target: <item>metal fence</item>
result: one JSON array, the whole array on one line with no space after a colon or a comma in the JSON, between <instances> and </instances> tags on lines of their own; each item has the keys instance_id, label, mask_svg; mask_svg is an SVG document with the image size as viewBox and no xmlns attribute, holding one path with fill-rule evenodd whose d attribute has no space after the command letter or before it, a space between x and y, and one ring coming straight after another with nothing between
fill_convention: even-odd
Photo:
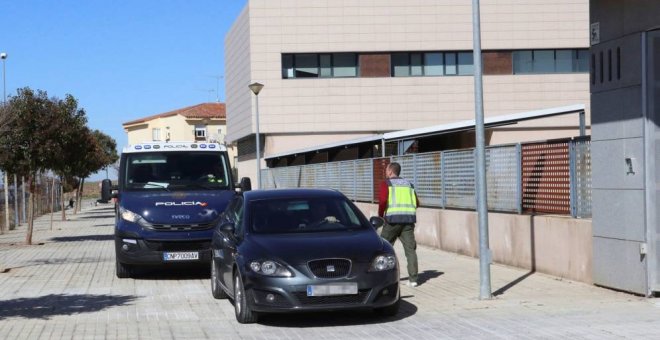
<instances>
[{"instance_id":1,"label":"metal fence","mask_svg":"<svg viewBox=\"0 0 660 340\"><path fill-rule=\"evenodd\" d=\"M591 217L591 176L590 141L587 137L555 141L496 146L486 148L486 170L488 197L488 207L490 211L570 214L575 217ZM262 170L262 177L265 188L289 188L300 187L337 189L354 201L378 202L378 187L385 178L385 167L391 162L398 162L402 166L401 176L414 184L422 206L443 208L476 209L475 180L475 149L456 150L398 156L266 169Z\"/></svg>"},{"instance_id":2,"label":"metal fence","mask_svg":"<svg viewBox=\"0 0 660 340\"><path fill-rule=\"evenodd\" d=\"M5 209L4 188L4 181L0 187L0 226L4 231L14 229L18 223L25 223L27 219L28 209L30 194L26 183L25 187L19 176L15 186L13 176L9 176L8 190L9 194L9 224L8 229L5 223ZM59 182L56 178L53 186L53 178L46 176L37 176L34 183L35 189L34 215L35 217L50 213L51 203L53 206L53 211L61 211L61 187ZM4 174L0 172L0 176L4 179Z\"/></svg>"}]
</instances>

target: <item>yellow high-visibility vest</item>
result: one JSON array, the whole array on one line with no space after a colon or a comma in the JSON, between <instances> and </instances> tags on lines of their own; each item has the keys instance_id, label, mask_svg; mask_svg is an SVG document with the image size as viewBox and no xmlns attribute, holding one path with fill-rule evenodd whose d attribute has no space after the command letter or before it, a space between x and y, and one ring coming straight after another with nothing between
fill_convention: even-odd
<instances>
[{"instance_id":1,"label":"yellow high-visibility vest","mask_svg":"<svg viewBox=\"0 0 660 340\"><path fill-rule=\"evenodd\" d=\"M416 223L416 213L417 203L415 191L413 186L408 180L398 178L387 179L388 189L388 197L387 208L385 212L385 220L391 224L401 224Z\"/></svg>"}]
</instances>

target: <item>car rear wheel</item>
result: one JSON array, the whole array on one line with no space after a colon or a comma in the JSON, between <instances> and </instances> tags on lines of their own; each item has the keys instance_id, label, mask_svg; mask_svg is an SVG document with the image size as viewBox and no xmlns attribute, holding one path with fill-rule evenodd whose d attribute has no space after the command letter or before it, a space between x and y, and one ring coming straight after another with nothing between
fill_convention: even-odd
<instances>
[{"instance_id":1,"label":"car rear wheel","mask_svg":"<svg viewBox=\"0 0 660 340\"><path fill-rule=\"evenodd\" d=\"M375 310L376 314L383 316L390 317L395 316L398 314L400 306L400 299L398 299L395 303L389 306L376 309Z\"/></svg>"},{"instance_id":2,"label":"car rear wheel","mask_svg":"<svg viewBox=\"0 0 660 340\"><path fill-rule=\"evenodd\" d=\"M219 280L217 266L215 259L213 258L211 262L211 286L212 294L215 299L226 299L228 296L221 286Z\"/></svg>"},{"instance_id":3,"label":"car rear wheel","mask_svg":"<svg viewBox=\"0 0 660 340\"><path fill-rule=\"evenodd\" d=\"M254 300L253 299L251 291L247 292L245 291L243 283L240 274L236 273L234 277L234 301L235 313L237 321L242 324L254 323L257 322L258 317L257 313L253 312L249 306L248 299Z\"/></svg>"},{"instance_id":4,"label":"car rear wheel","mask_svg":"<svg viewBox=\"0 0 660 340\"><path fill-rule=\"evenodd\" d=\"M127 264L122 263L117 260L116 261L116 276L119 278L130 278L131 276L131 267Z\"/></svg>"}]
</instances>

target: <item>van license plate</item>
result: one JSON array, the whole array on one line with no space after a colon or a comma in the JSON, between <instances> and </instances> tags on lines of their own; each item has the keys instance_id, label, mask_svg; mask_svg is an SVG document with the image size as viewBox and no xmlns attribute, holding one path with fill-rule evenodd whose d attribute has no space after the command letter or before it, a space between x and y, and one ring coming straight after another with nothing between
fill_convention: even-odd
<instances>
[{"instance_id":1,"label":"van license plate","mask_svg":"<svg viewBox=\"0 0 660 340\"><path fill-rule=\"evenodd\" d=\"M348 283L340 283L320 285L307 285L307 296L321 296L344 295L354 295L358 294L358 285L354 282Z\"/></svg>"},{"instance_id":2,"label":"van license plate","mask_svg":"<svg viewBox=\"0 0 660 340\"><path fill-rule=\"evenodd\" d=\"M199 258L199 252L165 252L164 251L163 256L164 261L179 261L198 260Z\"/></svg>"}]
</instances>

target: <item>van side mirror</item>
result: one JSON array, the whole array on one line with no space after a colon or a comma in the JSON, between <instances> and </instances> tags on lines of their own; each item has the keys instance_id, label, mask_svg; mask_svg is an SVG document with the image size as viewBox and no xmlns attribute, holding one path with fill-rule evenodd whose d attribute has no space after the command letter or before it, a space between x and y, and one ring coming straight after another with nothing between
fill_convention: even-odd
<instances>
[{"instance_id":1,"label":"van side mirror","mask_svg":"<svg viewBox=\"0 0 660 340\"><path fill-rule=\"evenodd\" d=\"M229 235L233 235L235 231L235 226L233 222L225 222L220 225L220 230L225 233Z\"/></svg>"},{"instance_id":2,"label":"van side mirror","mask_svg":"<svg viewBox=\"0 0 660 340\"><path fill-rule=\"evenodd\" d=\"M384 219L378 216L372 216L369 220L371 224L374 229L377 229L383 226L385 223Z\"/></svg>"},{"instance_id":3,"label":"van side mirror","mask_svg":"<svg viewBox=\"0 0 660 340\"><path fill-rule=\"evenodd\" d=\"M252 190L251 185L251 181L249 177L244 177L242 178L241 179L239 185L238 183L238 188L243 192L251 191Z\"/></svg>"}]
</instances>

